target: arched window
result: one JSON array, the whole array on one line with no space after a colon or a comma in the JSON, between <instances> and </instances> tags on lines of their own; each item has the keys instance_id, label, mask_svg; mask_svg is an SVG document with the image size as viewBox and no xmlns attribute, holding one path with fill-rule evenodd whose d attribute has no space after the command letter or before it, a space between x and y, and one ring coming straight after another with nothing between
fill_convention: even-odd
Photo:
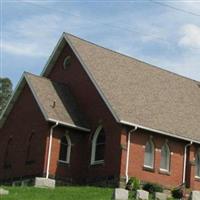
<instances>
[{"instance_id":1,"label":"arched window","mask_svg":"<svg viewBox=\"0 0 200 200\"><path fill-rule=\"evenodd\" d=\"M59 162L70 163L70 159L71 147L71 142L70 138L68 134L67 134L63 136L60 141L60 149L59 158Z\"/></svg>"},{"instance_id":2,"label":"arched window","mask_svg":"<svg viewBox=\"0 0 200 200\"><path fill-rule=\"evenodd\" d=\"M34 162L33 153L33 146L34 146L33 142L34 132L32 132L29 137L28 142L27 149L26 160L26 164L32 164Z\"/></svg>"},{"instance_id":3,"label":"arched window","mask_svg":"<svg viewBox=\"0 0 200 200\"><path fill-rule=\"evenodd\" d=\"M154 145L151 138L150 138L149 142L148 140L145 146L145 150L144 161L144 167L150 168L154 168Z\"/></svg>"},{"instance_id":4,"label":"arched window","mask_svg":"<svg viewBox=\"0 0 200 200\"><path fill-rule=\"evenodd\" d=\"M12 137L10 137L7 144L5 153L4 162L4 168L11 168L11 148L13 140Z\"/></svg>"},{"instance_id":5,"label":"arched window","mask_svg":"<svg viewBox=\"0 0 200 200\"><path fill-rule=\"evenodd\" d=\"M71 62L71 56L68 55L64 60L63 64L63 68L66 69L70 66Z\"/></svg>"},{"instance_id":6,"label":"arched window","mask_svg":"<svg viewBox=\"0 0 200 200\"><path fill-rule=\"evenodd\" d=\"M195 175L196 177L200 177L200 147L197 151L195 158Z\"/></svg>"},{"instance_id":7,"label":"arched window","mask_svg":"<svg viewBox=\"0 0 200 200\"><path fill-rule=\"evenodd\" d=\"M91 164L96 164L105 162L104 161L104 157L105 145L105 141L106 137L105 136L105 132L103 128L101 127L103 126L99 126L96 131L93 137L92 144L92 151L91 160Z\"/></svg>"},{"instance_id":8,"label":"arched window","mask_svg":"<svg viewBox=\"0 0 200 200\"><path fill-rule=\"evenodd\" d=\"M160 166L160 170L165 171L169 171L170 169L170 151L169 147L167 143L166 143L162 146L161 151L161 159Z\"/></svg>"}]
</instances>

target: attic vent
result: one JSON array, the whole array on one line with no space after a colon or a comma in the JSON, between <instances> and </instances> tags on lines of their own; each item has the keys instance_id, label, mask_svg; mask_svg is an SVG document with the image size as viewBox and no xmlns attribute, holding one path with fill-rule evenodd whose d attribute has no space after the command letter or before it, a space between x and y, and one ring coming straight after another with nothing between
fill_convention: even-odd
<instances>
[{"instance_id":1,"label":"attic vent","mask_svg":"<svg viewBox=\"0 0 200 200\"><path fill-rule=\"evenodd\" d=\"M53 108L57 107L56 106L56 101L54 100L51 106Z\"/></svg>"},{"instance_id":2,"label":"attic vent","mask_svg":"<svg viewBox=\"0 0 200 200\"><path fill-rule=\"evenodd\" d=\"M66 69L67 69L67 68L71 63L71 56L67 56L64 60L63 64L63 68Z\"/></svg>"}]
</instances>

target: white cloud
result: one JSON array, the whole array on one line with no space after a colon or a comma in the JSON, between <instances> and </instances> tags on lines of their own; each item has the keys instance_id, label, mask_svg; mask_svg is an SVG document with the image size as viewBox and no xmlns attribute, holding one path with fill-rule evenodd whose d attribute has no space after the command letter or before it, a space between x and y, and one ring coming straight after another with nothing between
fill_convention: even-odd
<instances>
[{"instance_id":1,"label":"white cloud","mask_svg":"<svg viewBox=\"0 0 200 200\"><path fill-rule=\"evenodd\" d=\"M69 25L72 32L75 28L79 27L80 21L78 17L73 17L73 21L69 15L66 19L62 16L58 14L40 14L39 16L35 15L28 17L30 18L25 18L21 20L14 20L7 24L6 29L3 33L3 44L1 47L3 51L11 54L38 57L45 56L49 55L61 35Z\"/></svg>"},{"instance_id":2,"label":"white cloud","mask_svg":"<svg viewBox=\"0 0 200 200\"><path fill-rule=\"evenodd\" d=\"M26 43L25 45L25 43L21 43L13 42L12 43L8 42L4 44L3 44L0 46L3 50L4 51L11 54L20 55L35 57L42 57L47 55L43 52L42 48L39 52L38 49L37 45L33 44Z\"/></svg>"},{"instance_id":3,"label":"white cloud","mask_svg":"<svg viewBox=\"0 0 200 200\"><path fill-rule=\"evenodd\" d=\"M11 20L7 22L5 28L3 45L2 47L5 52L15 55L32 56L36 61L35 57L47 57L54 47L60 35L65 31L79 36L96 43L116 50L142 59L157 65L164 66L168 69L191 77L195 77L200 76L199 71L199 57L196 50L192 52L189 47L200 47L200 27L199 18L192 15L161 6L150 3L141 3L141 9L132 11L133 9L129 10L125 3L120 11L117 5L110 7L110 15L104 14L104 8L103 4L99 8L103 12L96 12L89 2L86 10L80 6L64 7L65 4L55 3L55 9L50 6L43 7L38 5L39 9L34 5L33 11L22 18L13 16ZM197 13L200 13L200 4L193 1L175 1L166 3L179 8ZM24 0L24 2L30 2L36 4L42 3L40 1ZM135 9L140 4L134 3ZM31 62L29 57L27 62Z\"/></svg>"},{"instance_id":4,"label":"white cloud","mask_svg":"<svg viewBox=\"0 0 200 200\"><path fill-rule=\"evenodd\" d=\"M185 11L192 12L199 14L200 10L200 1L198 0L187 0L185 1L182 0L178 1L170 1L169 4L176 6L178 8L184 9Z\"/></svg>"},{"instance_id":5,"label":"white cloud","mask_svg":"<svg viewBox=\"0 0 200 200\"><path fill-rule=\"evenodd\" d=\"M184 46L198 48L200 48L200 26L196 26L195 24L188 24L184 25L181 29L181 35L182 35L179 41L179 45Z\"/></svg>"},{"instance_id":6,"label":"white cloud","mask_svg":"<svg viewBox=\"0 0 200 200\"><path fill-rule=\"evenodd\" d=\"M7 53L19 55L34 56L43 56L48 52L48 48L50 48L53 39L53 34L57 27L57 25L60 19L56 16L52 15L44 15L40 16L33 16L29 18L26 18L22 20L16 20L12 21L6 26L6 30L3 34L3 43L2 47L3 51L7 52Z\"/></svg>"},{"instance_id":7,"label":"white cloud","mask_svg":"<svg viewBox=\"0 0 200 200\"><path fill-rule=\"evenodd\" d=\"M51 3L52 2L50 2L47 0L20 0L20 3L30 3L38 5L43 5Z\"/></svg>"}]
</instances>

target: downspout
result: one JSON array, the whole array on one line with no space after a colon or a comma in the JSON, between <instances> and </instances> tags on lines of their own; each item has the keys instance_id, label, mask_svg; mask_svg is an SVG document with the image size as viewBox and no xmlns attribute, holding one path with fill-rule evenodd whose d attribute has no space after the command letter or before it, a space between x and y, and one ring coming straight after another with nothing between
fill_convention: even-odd
<instances>
[{"instance_id":1,"label":"downspout","mask_svg":"<svg viewBox=\"0 0 200 200\"><path fill-rule=\"evenodd\" d=\"M186 169L187 157L187 148L193 144L192 140L189 144L185 145L184 152L184 162L183 171L183 175L182 184L185 184L186 173Z\"/></svg>"},{"instance_id":2,"label":"downspout","mask_svg":"<svg viewBox=\"0 0 200 200\"><path fill-rule=\"evenodd\" d=\"M128 182L129 178L128 173L129 165L129 161L130 147L130 139L131 133L135 132L138 128L136 125L133 130L132 128L128 133L127 149L126 164L126 169L125 173L126 177L126 184Z\"/></svg>"},{"instance_id":3,"label":"downspout","mask_svg":"<svg viewBox=\"0 0 200 200\"><path fill-rule=\"evenodd\" d=\"M47 167L46 172L46 179L50 178L49 177L49 173L50 165L51 156L52 142L53 133L53 129L58 126L59 122L57 120L56 124L53 125L50 130L49 142L48 153Z\"/></svg>"}]
</instances>

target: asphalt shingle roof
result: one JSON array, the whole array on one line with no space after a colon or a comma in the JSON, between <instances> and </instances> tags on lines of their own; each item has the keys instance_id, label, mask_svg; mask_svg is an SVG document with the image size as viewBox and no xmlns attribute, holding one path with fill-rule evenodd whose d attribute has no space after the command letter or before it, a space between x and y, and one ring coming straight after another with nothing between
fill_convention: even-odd
<instances>
[{"instance_id":1,"label":"asphalt shingle roof","mask_svg":"<svg viewBox=\"0 0 200 200\"><path fill-rule=\"evenodd\" d=\"M46 78L34 75L29 73L25 73L25 77L29 84L39 104L47 118L56 120L73 125L86 128L88 127L86 121L78 108L78 107L74 98L67 86L63 84L52 81Z\"/></svg>"},{"instance_id":2,"label":"asphalt shingle roof","mask_svg":"<svg viewBox=\"0 0 200 200\"><path fill-rule=\"evenodd\" d=\"M200 87L198 86L199 82L186 78L132 58L115 52L78 38L69 34L65 34L67 41L69 41L78 54L105 97L119 119L161 131L164 131L179 136L187 137L187 138L200 141Z\"/></svg>"}]
</instances>

